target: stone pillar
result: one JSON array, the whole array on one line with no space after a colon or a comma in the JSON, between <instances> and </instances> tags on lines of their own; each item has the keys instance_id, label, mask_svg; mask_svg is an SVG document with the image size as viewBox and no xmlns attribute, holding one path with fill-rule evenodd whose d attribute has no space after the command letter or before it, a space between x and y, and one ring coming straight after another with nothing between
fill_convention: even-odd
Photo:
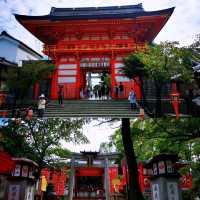
<instances>
[{"instance_id":1,"label":"stone pillar","mask_svg":"<svg viewBox=\"0 0 200 200\"><path fill-rule=\"evenodd\" d=\"M167 177L169 178L163 177L159 177L155 179L154 178L151 182L152 194L152 199L155 200L165 200L167 199L172 200L170 199L177 200L182 200L181 190L180 185L179 179L176 177Z\"/></svg>"},{"instance_id":2,"label":"stone pillar","mask_svg":"<svg viewBox=\"0 0 200 200\"><path fill-rule=\"evenodd\" d=\"M105 158L104 163L104 184L105 194L106 200L109 200L110 189L110 185L109 170L109 162L108 158Z\"/></svg>"},{"instance_id":3,"label":"stone pillar","mask_svg":"<svg viewBox=\"0 0 200 200\"><path fill-rule=\"evenodd\" d=\"M180 185L180 175L177 170L178 169L173 166L175 166L179 159L177 155L175 154L160 154L158 155L153 157L146 165L146 167L152 170L153 174L151 178L152 199L153 200L182 200L181 190Z\"/></svg>"},{"instance_id":4,"label":"stone pillar","mask_svg":"<svg viewBox=\"0 0 200 200\"><path fill-rule=\"evenodd\" d=\"M74 183L74 177L75 179L74 174L75 176L74 167L75 160L73 157L71 160L71 171L69 179L69 196L68 200L72 200L73 199L73 195Z\"/></svg>"}]
</instances>

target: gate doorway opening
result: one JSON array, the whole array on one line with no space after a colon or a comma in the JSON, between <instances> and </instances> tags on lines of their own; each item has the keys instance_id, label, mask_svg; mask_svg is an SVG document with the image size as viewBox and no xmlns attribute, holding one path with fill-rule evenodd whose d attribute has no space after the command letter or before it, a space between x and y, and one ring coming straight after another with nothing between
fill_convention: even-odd
<instances>
[{"instance_id":1,"label":"gate doorway opening","mask_svg":"<svg viewBox=\"0 0 200 200\"><path fill-rule=\"evenodd\" d=\"M81 73L82 77L82 82L80 90L80 97L81 99L98 100L107 100L111 99L111 74L107 71L97 72L85 71L84 71Z\"/></svg>"},{"instance_id":2,"label":"gate doorway opening","mask_svg":"<svg viewBox=\"0 0 200 200\"><path fill-rule=\"evenodd\" d=\"M77 195L76 196L82 197L80 196L89 197L94 197L92 198L99 196L103 197L104 196L103 181L102 176L78 176L76 180L76 187L75 191Z\"/></svg>"}]
</instances>

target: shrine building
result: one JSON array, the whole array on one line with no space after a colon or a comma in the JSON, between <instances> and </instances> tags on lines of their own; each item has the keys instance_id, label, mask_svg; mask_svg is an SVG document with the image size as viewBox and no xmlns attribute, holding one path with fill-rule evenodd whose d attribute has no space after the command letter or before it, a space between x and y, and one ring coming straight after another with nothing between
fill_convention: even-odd
<instances>
[{"instance_id":1,"label":"shrine building","mask_svg":"<svg viewBox=\"0 0 200 200\"><path fill-rule=\"evenodd\" d=\"M123 97L127 98L129 92L132 87L136 91L137 98L141 98L140 86L136 81L128 79L122 72L123 62L123 58L127 56L131 53L137 50L144 49L147 43L151 43L161 30L166 23L173 12L174 8L172 8L156 11L145 11L141 3L137 5L101 7L64 8L51 8L50 14L41 16L35 16L15 15L16 19L37 38L44 43L44 47L43 52L53 60L55 65L54 71L51 80L51 99L57 99L59 86L62 85L65 99L80 99L80 91L87 87L86 78L87 80L87 73L108 73L111 77L111 97L115 99L114 87L121 83L124 87L124 92Z\"/></svg>"}]
</instances>

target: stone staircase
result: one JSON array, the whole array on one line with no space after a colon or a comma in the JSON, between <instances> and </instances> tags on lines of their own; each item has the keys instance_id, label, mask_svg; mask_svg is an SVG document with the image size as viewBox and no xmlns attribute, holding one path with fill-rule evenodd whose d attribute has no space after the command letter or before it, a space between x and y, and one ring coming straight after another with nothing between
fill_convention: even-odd
<instances>
[{"instance_id":1,"label":"stone staircase","mask_svg":"<svg viewBox=\"0 0 200 200\"><path fill-rule=\"evenodd\" d=\"M58 118L83 117L88 117L88 118L92 117L119 118L134 118L139 116L139 108L133 111L130 110L130 104L128 100L66 100L63 102L63 106L59 105L57 101L52 101L47 105L44 117L53 118Z\"/></svg>"}]
</instances>

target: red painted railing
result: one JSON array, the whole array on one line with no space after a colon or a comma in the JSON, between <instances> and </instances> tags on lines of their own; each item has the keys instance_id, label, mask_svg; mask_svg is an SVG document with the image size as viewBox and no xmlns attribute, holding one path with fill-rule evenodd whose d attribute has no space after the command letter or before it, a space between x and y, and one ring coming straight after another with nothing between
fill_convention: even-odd
<instances>
[{"instance_id":1,"label":"red painted railing","mask_svg":"<svg viewBox=\"0 0 200 200\"><path fill-rule=\"evenodd\" d=\"M100 43L95 42L80 43L82 42L77 43L73 42L73 43L60 44L56 45L45 45L44 48L44 53L48 54L51 53L61 52L82 51L91 51L89 50L95 51L99 50L103 51L120 50L129 50L127 51L133 50L146 48L144 43L138 43L136 44L132 42L128 41L121 41L109 42L105 43L101 41Z\"/></svg>"}]
</instances>

